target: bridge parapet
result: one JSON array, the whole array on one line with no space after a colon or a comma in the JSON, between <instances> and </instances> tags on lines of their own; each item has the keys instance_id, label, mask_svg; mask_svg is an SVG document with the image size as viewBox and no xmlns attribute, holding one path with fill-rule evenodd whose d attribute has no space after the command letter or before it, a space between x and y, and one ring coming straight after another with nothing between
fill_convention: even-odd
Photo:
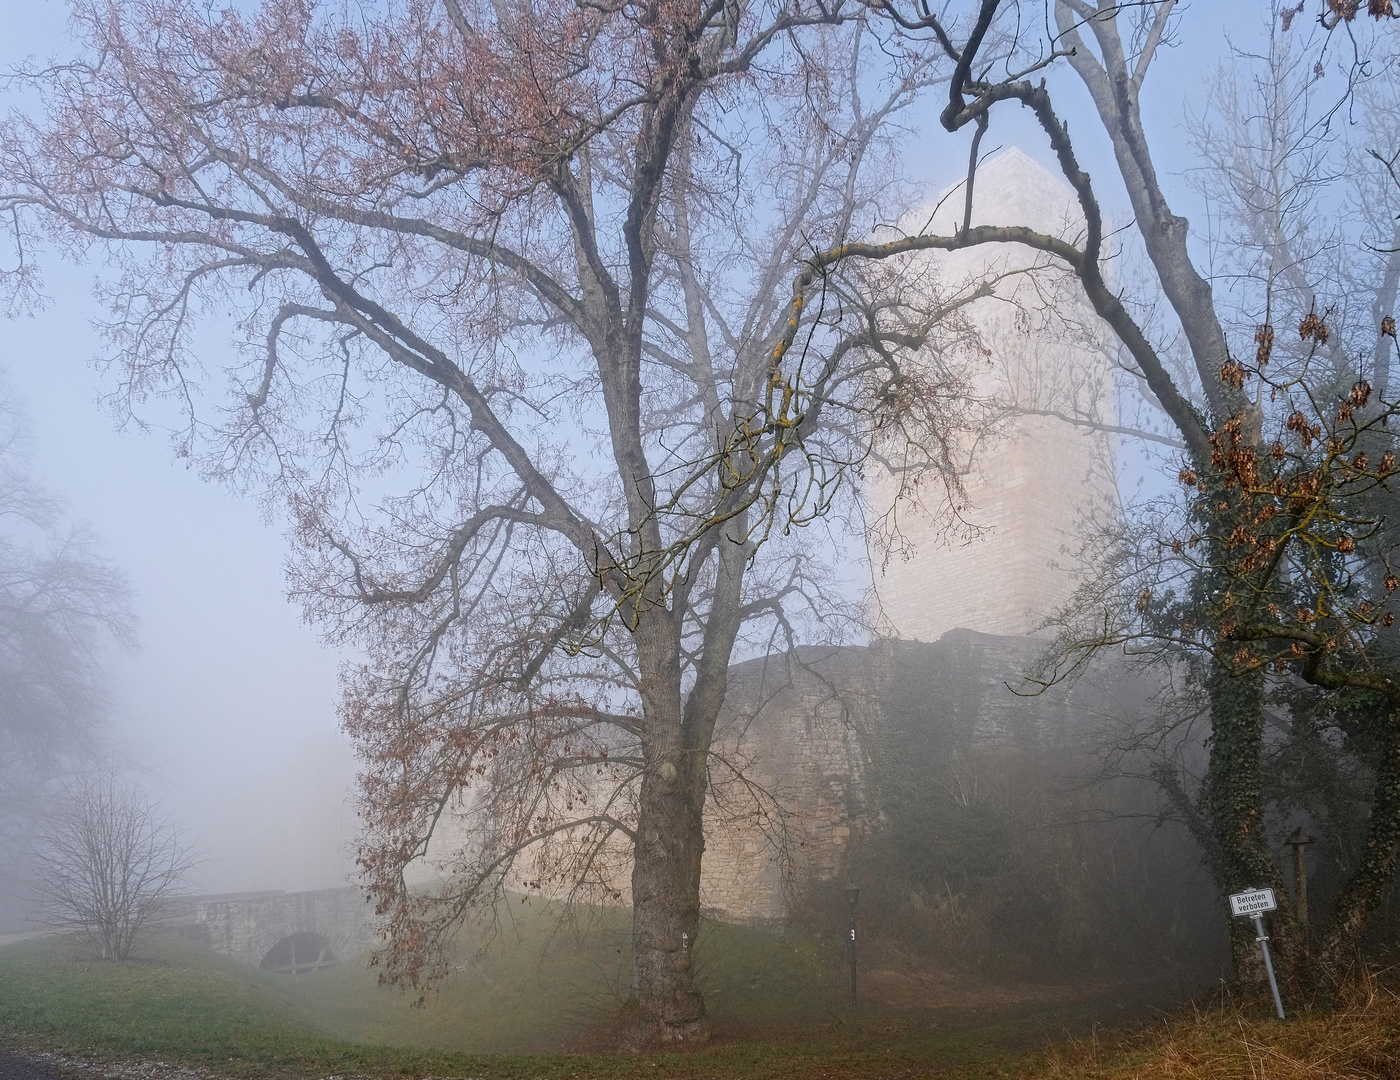
<instances>
[{"instance_id":1,"label":"bridge parapet","mask_svg":"<svg viewBox=\"0 0 1400 1080\"><path fill-rule=\"evenodd\" d=\"M171 904L161 922L163 927L209 946L216 952L249 965L259 965L276 944L295 933L319 933L331 942L337 957L342 960L364 953L377 944L371 921L372 910L361 892L353 886L302 892L259 892L183 898Z\"/></svg>"}]
</instances>

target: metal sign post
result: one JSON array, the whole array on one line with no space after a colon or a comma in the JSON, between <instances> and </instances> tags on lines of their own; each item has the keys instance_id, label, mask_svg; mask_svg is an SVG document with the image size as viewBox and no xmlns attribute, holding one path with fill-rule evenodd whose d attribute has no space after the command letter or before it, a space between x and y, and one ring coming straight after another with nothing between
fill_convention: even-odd
<instances>
[{"instance_id":1,"label":"metal sign post","mask_svg":"<svg viewBox=\"0 0 1400 1080\"><path fill-rule=\"evenodd\" d=\"M1261 948L1268 978L1278 1018L1283 1021L1285 1015L1272 965L1268 942L1269 938L1264 929L1262 916L1265 912L1276 910L1277 904L1273 890L1269 888L1258 888L1234 895L1229 897L1233 917L1250 917L1254 923Z\"/></svg>"}]
</instances>

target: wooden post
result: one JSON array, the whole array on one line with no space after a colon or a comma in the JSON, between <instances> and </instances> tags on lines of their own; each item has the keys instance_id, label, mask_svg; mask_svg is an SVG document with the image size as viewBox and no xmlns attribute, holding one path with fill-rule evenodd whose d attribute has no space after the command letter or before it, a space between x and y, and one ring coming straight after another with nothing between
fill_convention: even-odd
<instances>
[{"instance_id":1,"label":"wooden post","mask_svg":"<svg viewBox=\"0 0 1400 1080\"><path fill-rule=\"evenodd\" d=\"M1309 927L1306 868L1304 858L1304 847L1316 841L1305 833L1300 825L1285 842L1293 848L1293 860L1295 895L1295 911L1298 923L1305 937L1309 934Z\"/></svg>"}]
</instances>

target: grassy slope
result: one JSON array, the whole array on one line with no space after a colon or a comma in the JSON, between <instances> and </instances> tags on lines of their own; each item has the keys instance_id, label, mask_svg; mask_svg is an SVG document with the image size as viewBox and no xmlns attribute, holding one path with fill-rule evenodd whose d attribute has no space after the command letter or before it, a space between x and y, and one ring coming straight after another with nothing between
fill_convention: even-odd
<instances>
[{"instance_id":1,"label":"grassy slope","mask_svg":"<svg viewBox=\"0 0 1400 1080\"><path fill-rule=\"evenodd\" d=\"M718 1024L741 1017L748 1034L772 1034L774 1024L796 1022L805 1035L798 1041L723 1042L689 1055L487 1054L494 1048L541 1049L600 1016L614 998L600 990L600 978L618 971L617 949L599 934L587 950L554 949L553 958L540 962L538 947L507 950L472 963L424 1010L413 1010L396 994L377 988L372 973L354 963L294 979L253 971L174 937L148 942L139 960L119 965L92 960L84 943L70 939L39 939L0 949L0 1043L112 1059L154 1059L201 1065L229 1074L399 1074L501 1077L842 1077L932 1074L933 1060L969 1060L986 1053L985 1041L1029 1033L1035 1024L956 1026L912 1040L896 1037L884 1020L855 1030L836 1017L841 981L809 943L741 930L720 932L708 943L706 981L715 997Z\"/></svg>"},{"instance_id":2,"label":"grassy slope","mask_svg":"<svg viewBox=\"0 0 1400 1080\"><path fill-rule=\"evenodd\" d=\"M191 1059L211 1063L248 1055L252 1061L284 1061L299 1055L325 1055L331 1047L294 1019L276 998L234 966L180 941L160 941L137 961L115 965L91 960L87 946L71 939L39 939L0 949L0 1030L25 1043L66 1052L97 1050L141 1057L169 1056L177 1048L188 1050Z\"/></svg>"},{"instance_id":3,"label":"grassy slope","mask_svg":"<svg viewBox=\"0 0 1400 1080\"><path fill-rule=\"evenodd\" d=\"M702 968L724 1041L689 1055L506 1054L492 1050L547 1050L588 1031L615 1001L622 943L606 933L593 934L583 948L557 943L541 961L538 925L525 923L523 946L465 960L463 970L425 1010L412 1010L397 994L375 987L373 974L356 963L298 978L267 975L227 961L178 939L155 939L138 962L116 965L92 961L80 943L63 939L36 940L0 949L0 1043L111 1058L184 1062L231 1075L311 1075L344 1074L465 1076L745 1078L752 1080L834 1077L1011 1076L1069 1080L1190 1080L1209 1077L1290 1080L1327 1076L1400 1078L1400 998L1373 985L1364 1001L1340 1013L1305 1015L1282 1025L1225 1008L1186 1015L1113 1044L1064 1037L1091 1015L1087 1004L1060 1005L1044 1000L986 1010L891 1014L873 1008L853 1021L841 1002L842 972L806 940L717 927L703 944ZM1050 1050L1017 1050L1046 1036L1059 1038Z\"/></svg>"},{"instance_id":4,"label":"grassy slope","mask_svg":"<svg viewBox=\"0 0 1400 1080\"><path fill-rule=\"evenodd\" d=\"M473 1052L554 1050L569 1042L587 1044L600 1019L615 1014L625 992L628 921L604 915L580 936L554 930L548 912L518 907L512 923L499 929L497 945L480 955L465 949L458 971L424 1009L413 1009L399 991L374 986L374 975L357 962L301 978L269 977L263 981L309 1022L334 1036L357 1041ZM767 933L739 927L705 924L700 943L696 970L711 1014L720 1026L754 1031L773 1026L819 1026L844 1008L845 969L821 954L810 938Z\"/></svg>"}]
</instances>

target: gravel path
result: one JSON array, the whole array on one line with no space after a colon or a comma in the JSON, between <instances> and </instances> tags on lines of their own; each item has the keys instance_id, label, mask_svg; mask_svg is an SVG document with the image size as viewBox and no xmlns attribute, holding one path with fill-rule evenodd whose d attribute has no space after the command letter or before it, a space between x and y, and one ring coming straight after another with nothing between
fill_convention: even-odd
<instances>
[{"instance_id":1,"label":"gravel path","mask_svg":"<svg viewBox=\"0 0 1400 1080\"><path fill-rule=\"evenodd\" d=\"M178 1066L162 1062L107 1062L78 1059L42 1051L26 1054L0 1051L0 1080L218 1080L217 1074L207 1068Z\"/></svg>"},{"instance_id":2,"label":"gravel path","mask_svg":"<svg viewBox=\"0 0 1400 1080\"><path fill-rule=\"evenodd\" d=\"M54 1073L45 1070L41 1064L27 1058L8 1053L0 1052L0 1080L57 1080Z\"/></svg>"}]
</instances>

